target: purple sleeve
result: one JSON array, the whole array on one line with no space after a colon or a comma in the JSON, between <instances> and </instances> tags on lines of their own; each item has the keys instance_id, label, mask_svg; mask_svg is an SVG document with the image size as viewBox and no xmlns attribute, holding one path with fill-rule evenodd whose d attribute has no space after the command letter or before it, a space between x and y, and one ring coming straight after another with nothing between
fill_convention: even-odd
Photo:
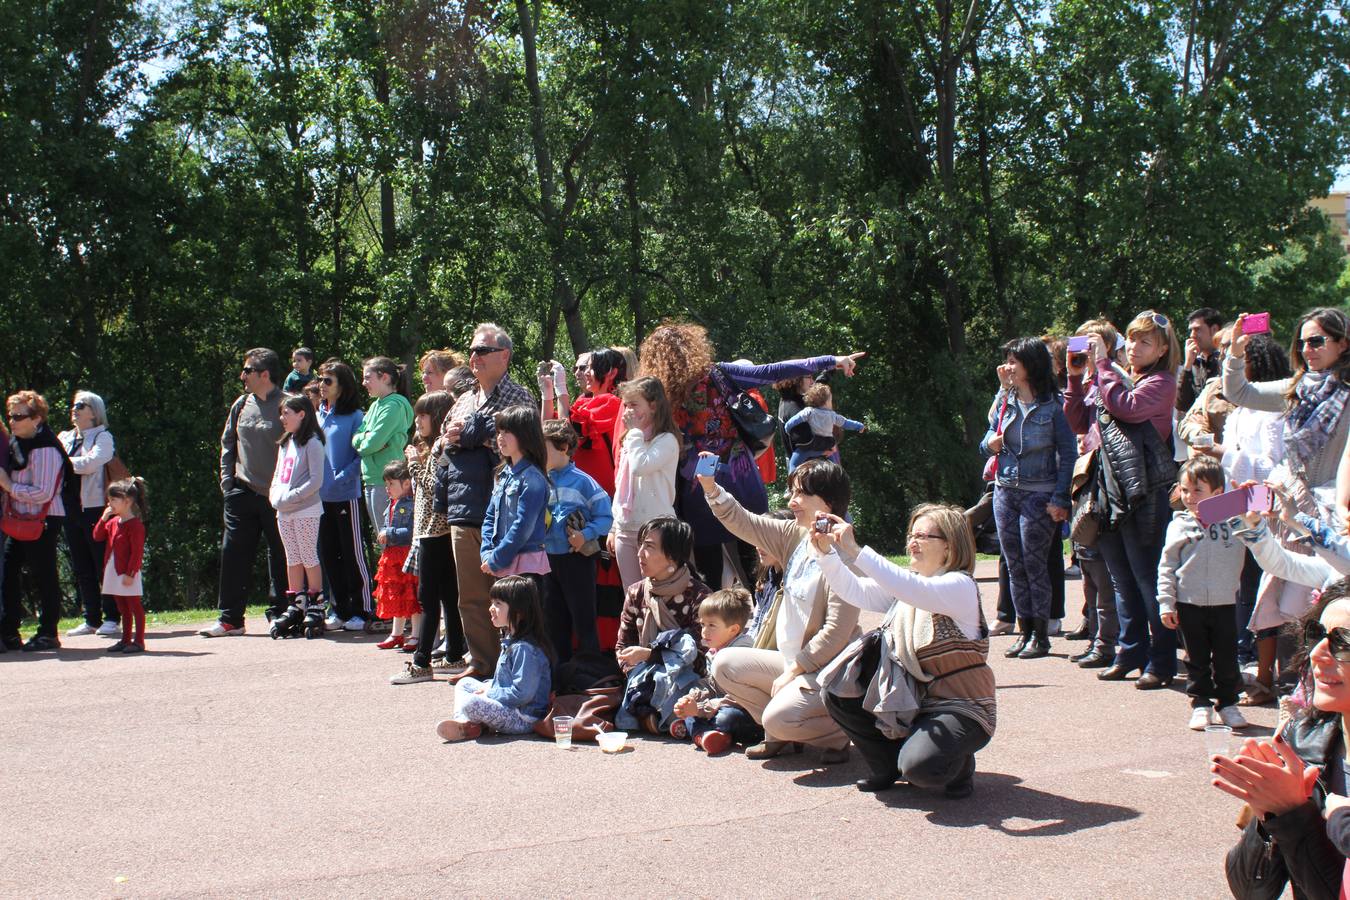
<instances>
[{"instance_id":1,"label":"purple sleeve","mask_svg":"<svg viewBox=\"0 0 1350 900\"><path fill-rule=\"evenodd\" d=\"M1098 385L1103 405L1107 412L1126 422L1154 421L1155 427L1163 416L1170 418L1177 391L1177 385L1174 377L1167 373L1146 377L1132 389L1126 386L1109 362L1104 360L1098 364Z\"/></svg>"},{"instance_id":2,"label":"purple sleeve","mask_svg":"<svg viewBox=\"0 0 1350 900\"><path fill-rule=\"evenodd\" d=\"M790 360L760 365L751 365L723 362L717 364L734 383L743 389L793 378L807 377L835 368L837 364L837 358L831 355L804 359Z\"/></svg>"},{"instance_id":3,"label":"purple sleeve","mask_svg":"<svg viewBox=\"0 0 1350 900\"><path fill-rule=\"evenodd\" d=\"M1078 435L1087 434L1092 424L1092 416L1085 402L1086 398L1086 389L1079 378L1070 377L1064 397L1064 412L1072 431Z\"/></svg>"}]
</instances>

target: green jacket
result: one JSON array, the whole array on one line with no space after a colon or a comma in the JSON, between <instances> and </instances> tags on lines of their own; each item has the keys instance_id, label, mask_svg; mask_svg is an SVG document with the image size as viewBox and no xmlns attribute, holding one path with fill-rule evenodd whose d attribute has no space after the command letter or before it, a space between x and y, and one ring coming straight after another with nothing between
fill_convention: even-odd
<instances>
[{"instance_id":1,"label":"green jacket","mask_svg":"<svg viewBox=\"0 0 1350 900\"><path fill-rule=\"evenodd\" d=\"M396 392L374 401L367 411L362 423L352 435L352 447L361 458L361 469L363 482L366 486L383 484L383 468L390 462L402 458L414 420L413 408L407 398Z\"/></svg>"}]
</instances>

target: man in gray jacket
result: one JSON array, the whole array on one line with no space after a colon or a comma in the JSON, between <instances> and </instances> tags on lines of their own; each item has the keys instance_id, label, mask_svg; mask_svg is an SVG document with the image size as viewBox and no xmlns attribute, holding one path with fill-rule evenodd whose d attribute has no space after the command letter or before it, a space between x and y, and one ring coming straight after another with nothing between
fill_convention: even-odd
<instances>
[{"instance_id":1,"label":"man in gray jacket","mask_svg":"<svg viewBox=\"0 0 1350 900\"><path fill-rule=\"evenodd\" d=\"M244 635L246 598L251 586L251 574L260 536L266 539L269 571L272 584L269 613L279 613L284 606L286 583L285 556L273 508L268 499L282 431L279 409L283 394L277 385L282 371L278 355L268 348L254 348L245 354L240 379L246 391L231 407L221 439L220 484L224 499L224 534L221 547L218 603L220 611L218 623L199 632L204 637Z\"/></svg>"}]
</instances>

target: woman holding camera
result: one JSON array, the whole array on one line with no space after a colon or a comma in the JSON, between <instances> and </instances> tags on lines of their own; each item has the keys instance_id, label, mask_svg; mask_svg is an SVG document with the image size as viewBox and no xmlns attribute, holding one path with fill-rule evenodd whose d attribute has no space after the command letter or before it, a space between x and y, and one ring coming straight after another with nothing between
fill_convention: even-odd
<instances>
[{"instance_id":1,"label":"woman holding camera","mask_svg":"<svg viewBox=\"0 0 1350 900\"><path fill-rule=\"evenodd\" d=\"M995 399L996 412L991 412L990 428L980 446L983 453L996 458L993 503L1000 544L1008 572L1011 596L1021 634L1004 656L1027 659L1049 655L1048 627L1051 616L1051 586L1046 555L1060 537L1060 524L1068 519L1070 508L1069 489L1077 454L1076 440L1063 411L1049 351L1040 338L1021 338L1004 345L1005 363L997 368L1002 387Z\"/></svg>"},{"instance_id":2,"label":"woman holding camera","mask_svg":"<svg viewBox=\"0 0 1350 900\"><path fill-rule=\"evenodd\" d=\"M714 656L713 677L731 699L765 728L766 741L745 751L749 759L767 759L789 750L800 752L804 743L823 748L822 762L829 764L847 761L849 738L826 710L816 674L858 636L858 608L843 601L828 585L808 539L819 518L828 531L831 513L841 518L846 514L852 491L847 474L835 463L820 459L806 461L789 475L788 484L792 521L750 513L708 473L697 475L713 515L733 536L748 542L770 557L785 561L782 587L765 616L753 648L726 648Z\"/></svg>"}]
</instances>

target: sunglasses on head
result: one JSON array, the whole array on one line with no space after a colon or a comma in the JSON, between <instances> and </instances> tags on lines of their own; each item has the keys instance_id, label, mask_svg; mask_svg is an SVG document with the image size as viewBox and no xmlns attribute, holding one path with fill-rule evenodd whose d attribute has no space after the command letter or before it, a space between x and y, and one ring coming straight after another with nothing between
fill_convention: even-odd
<instances>
[{"instance_id":1,"label":"sunglasses on head","mask_svg":"<svg viewBox=\"0 0 1350 900\"><path fill-rule=\"evenodd\" d=\"M1328 639L1329 651L1339 662L1350 662L1350 628L1342 627L1335 627L1328 631L1319 620L1314 620L1307 623L1304 628L1304 637L1306 644L1310 649L1324 639Z\"/></svg>"},{"instance_id":2,"label":"sunglasses on head","mask_svg":"<svg viewBox=\"0 0 1350 900\"><path fill-rule=\"evenodd\" d=\"M1167 317L1159 313L1152 311L1148 311L1147 314L1152 322L1158 327L1165 330L1169 327L1170 323Z\"/></svg>"},{"instance_id":3,"label":"sunglasses on head","mask_svg":"<svg viewBox=\"0 0 1350 900\"><path fill-rule=\"evenodd\" d=\"M506 348L487 346L475 346L470 348L470 354L476 356L490 355L496 353L501 352Z\"/></svg>"},{"instance_id":4,"label":"sunglasses on head","mask_svg":"<svg viewBox=\"0 0 1350 900\"><path fill-rule=\"evenodd\" d=\"M1325 346L1327 339L1327 335L1315 335L1310 337L1300 339L1299 344L1304 347L1311 349L1319 349Z\"/></svg>"}]
</instances>

